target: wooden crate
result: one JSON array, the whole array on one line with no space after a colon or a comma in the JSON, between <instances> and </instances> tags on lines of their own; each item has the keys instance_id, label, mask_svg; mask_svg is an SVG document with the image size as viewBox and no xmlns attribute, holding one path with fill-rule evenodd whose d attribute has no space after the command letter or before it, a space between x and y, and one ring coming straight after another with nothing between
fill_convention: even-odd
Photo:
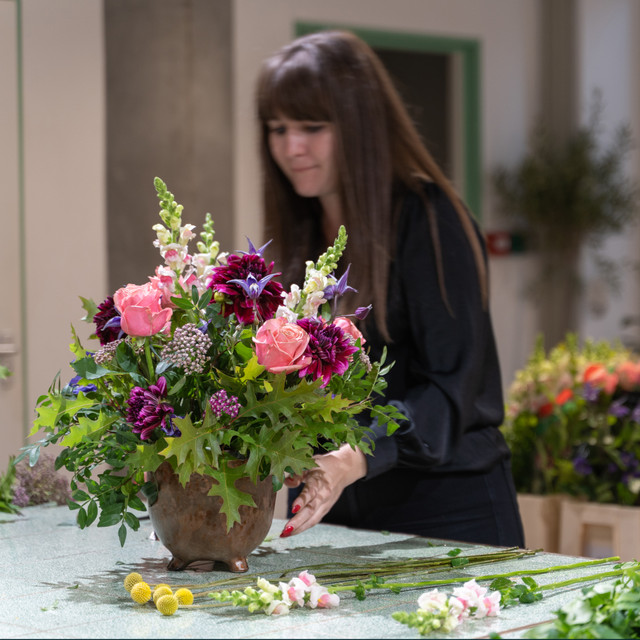
<instances>
[{"instance_id":1,"label":"wooden crate","mask_svg":"<svg viewBox=\"0 0 640 640\"><path fill-rule=\"evenodd\" d=\"M518 494L517 498L524 529L525 539L525 546L530 549L542 549L548 552L557 552L559 547L560 507L562 496L558 495L546 495Z\"/></svg>"},{"instance_id":2,"label":"wooden crate","mask_svg":"<svg viewBox=\"0 0 640 640\"><path fill-rule=\"evenodd\" d=\"M561 504L559 553L575 556L600 557L618 556L624 561L637 560L640 556L640 507L634 507L586 502L565 498Z\"/></svg>"}]
</instances>

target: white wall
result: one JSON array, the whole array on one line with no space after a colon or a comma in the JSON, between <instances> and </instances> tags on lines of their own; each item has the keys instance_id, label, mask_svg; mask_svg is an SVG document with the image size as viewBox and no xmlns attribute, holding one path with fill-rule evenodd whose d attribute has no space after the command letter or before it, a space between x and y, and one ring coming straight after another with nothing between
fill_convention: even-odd
<instances>
[{"instance_id":1,"label":"white wall","mask_svg":"<svg viewBox=\"0 0 640 640\"><path fill-rule=\"evenodd\" d=\"M489 175L496 165L517 161L523 151L530 125L539 114L540 94L540 8L537 0L487 0L472 2L465 0L333 0L268 0L236 0L234 7L234 82L233 93L235 108L235 189L236 241L241 243L246 235L261 236L259 185L260 181L254 113L254 84L261 60L292 39L296 21L306 21L376 29L478 39L481 43L482 123L482 161L486 178L483 203L483 223L486 229L495 224L493 195L489 187ZM531 304L525 300L523 292L532 259L526 255L494 259L491 264L492 286L492 307L505 383L509 382L516 368L521 367L534 341L535 318Z\"/></svg>"},{"instance_id":2,"label":"white wall","mask_svg":"<svg viewBox=\"0 0 640 640\"><path fill-rule=\"evenodd\" d=\"M65 383L74 372L66 366L72 357L67 347L71 341L70 324L74 325L84 337L88 335L90 326L79 321L83 315L79 295L103 301L106 289L104 78L102 0L23 0L23 46L25 182L26 266L26 316L28 387L26 391L29 407L33 407L38 396L47 390L55 374L63 368L62 379Z\"/></svg>"},{"instance_id":3,"label":"white wall","mask_svg":"<svg viewBox=\"0 0 640 640\"><path fill-rule=\"evenodd\" d=\"M640 4L635 0L580 0L578 7L578 58L579 62L578 89L582 109L581 118L584 123L588 117L588 108L595 88L603 92L604 105L602 142L610 145L615 128L623 122L631 125L636 147L629 155L627 167L628 176L640 182L640 44L637 39L640 28ZM626 315L640 315L640 273L626 269L621 294L615 295L596 272L591 256L585 255L583 261L583 272L588 280L581 315L581 334L598 339L616 339L622 334L638 336L640 330L621 332L621 320ZM639 264L640 226L636 225L634 229L626 230L624 234L610 237L603 247L603 252L612 258Z\"/></svg>"}]
</instances>

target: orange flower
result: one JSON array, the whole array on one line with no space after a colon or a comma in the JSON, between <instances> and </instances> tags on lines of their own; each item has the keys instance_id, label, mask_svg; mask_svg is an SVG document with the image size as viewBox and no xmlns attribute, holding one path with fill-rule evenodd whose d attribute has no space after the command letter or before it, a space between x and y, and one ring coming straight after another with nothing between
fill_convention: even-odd
<instances>
[{"instance_id":1,"label":"orange flower","mask_svg":"<svg viewBox=\"0 0 640 640\"><path fill-rule=\"evenodd\" d=\"M570 389L564 389L557 395L555 399L555 403L559 406L563 405L573 397L573 391Z\"/></svg>"}]
</instances>

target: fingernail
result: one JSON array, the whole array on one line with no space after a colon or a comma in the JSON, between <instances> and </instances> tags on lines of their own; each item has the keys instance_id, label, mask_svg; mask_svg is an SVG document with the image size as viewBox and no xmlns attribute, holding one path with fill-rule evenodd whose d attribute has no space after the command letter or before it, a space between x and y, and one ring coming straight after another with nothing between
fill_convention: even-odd
<instances>
[{"instance_id":1,"label":"fingernail","mask_svg":"<svg viewBox=\"0 0 640 640\"><path fill-rule=\"evenodd\" d=\"M293 506L291 510L292 513L295 514L300 510L301 506L298 504L297 504Z\"/></svg>"},{"instance_id":2,"label":"fingernail","mask_svg":"<svg viewBox=\"0 0 640 640\"><path fill-rule=\"evenodd\" d=\"M280 537L289 537L292 533L294 529L295 528L291 525L287 525L284 529L280 535Z\"/></svg>"}]
</instances>

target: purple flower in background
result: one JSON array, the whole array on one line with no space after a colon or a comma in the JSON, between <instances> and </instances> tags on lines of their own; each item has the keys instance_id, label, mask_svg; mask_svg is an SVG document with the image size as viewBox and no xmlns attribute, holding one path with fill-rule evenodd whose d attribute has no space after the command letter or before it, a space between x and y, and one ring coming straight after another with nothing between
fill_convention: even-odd
<instances>
[{"instance_id":1,"label":"purple flower in background","mask_svg":"<svg viewBox=\"0 0 640 640\"><path fill-rule=\"evenodd\" d=\"M160 377L156 384L151 385L146 389L137 386L132 389L128 401L129 408L127 414L127 421L133 425L132 432L140 434L141 440L147 440L157 427L161 427L165 434L169 436L180 436L181 432L173 423L174 410L171 405L163 401L167 392L167 384L164 377Z\"/></svg>"},{"instance_id":2,"label":"purple flower in background","mask_svg":"<svg viewBox=\"0 0 640 640\"><path fill-rule=\"evenodd\" d=\"M299 370L299 376L303 377L308 374L312 374L314 379L323 378L322 387L326 386L333 374L342 375L348 368L352 354L359 350L352 343L348 335L337 324L328 324L318 318L304 318L297 321L298 325L302 327L310 336L309 342L303 355L312 357L311 364Z\"/></svg>"},{"instance_id":3,"label":"purple flower in background","mask_svg":"<svg viewBox=\"0 0 640 640\"><path fill-rule=\"evenodd\" d=\"M633 410L631 414L631 419L632 421L640 423L640 403L638 403Z\"/></svg>"},{"instance_id":4,"label":"purple flower in background","mask_svg":"<svg viewBox=\"0 0 640 640\"><path fill-rule=\"evenodd\" d=\"M573 459L573 463L574 469L578 474L585 476L589 475L593 473L593 469L584 456L578 456Z\"/></svg>"},{"instance_id":5,"label":"purple flower in background","mask_svg":"<svg viewBox=\"0 0 640 640\"><path fill-rule=\"evenodd\" d=\"M630 413L630 409L624 405L625 397L624 397L614 400L609 408L609 414L610 414L617 418L622 418L626 416Z\"/></svg>"},{"instance_id":6,"label":"purple flower in background","mask_svg":"<svg viewBox=\"0 0 640 640\"><path fill-rule=\"evenodd\" d=\"M593 385L589 383L585 383L583 389L583 397L589 402L596 402L598 398L600 392L598 388Z\"/></svg>"}]
</instances>

